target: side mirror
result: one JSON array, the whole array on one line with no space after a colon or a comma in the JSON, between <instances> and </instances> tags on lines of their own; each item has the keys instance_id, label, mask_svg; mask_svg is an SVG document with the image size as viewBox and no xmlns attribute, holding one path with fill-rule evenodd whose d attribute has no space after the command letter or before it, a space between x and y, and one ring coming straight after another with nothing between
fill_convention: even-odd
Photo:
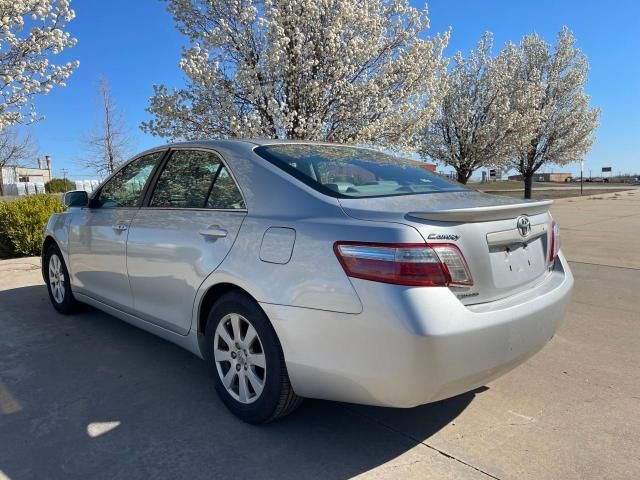
<instances>
[{"instance_id":1,"label":"side mirror","mask_svg":"<svg viewBox=\"0 0 640 480\"><path fill-rule=\"evenodd\" d=\"M88 206L89 201L88 192L81 190L71 191L65 193L63 197L63 202L65 206L70 207L84 207Z\"/></svg>"}]
</instances>

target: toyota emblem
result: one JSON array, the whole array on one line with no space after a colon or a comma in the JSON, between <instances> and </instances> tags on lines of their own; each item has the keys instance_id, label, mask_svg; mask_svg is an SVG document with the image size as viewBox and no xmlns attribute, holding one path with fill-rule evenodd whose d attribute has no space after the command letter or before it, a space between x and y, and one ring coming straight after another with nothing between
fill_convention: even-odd
<instances>
[{"instance_id":1,"label":"toyota emblem","mask_svg":"<svg viewBox=\"0 0 640 480\"><path fill-rule=\"evenodd\" d=\"M516 222L517 228L522 237L526 237L531 231L531 226L529 218L525 215L523 215L518 217Z\"/></svg>"}]
</instances>

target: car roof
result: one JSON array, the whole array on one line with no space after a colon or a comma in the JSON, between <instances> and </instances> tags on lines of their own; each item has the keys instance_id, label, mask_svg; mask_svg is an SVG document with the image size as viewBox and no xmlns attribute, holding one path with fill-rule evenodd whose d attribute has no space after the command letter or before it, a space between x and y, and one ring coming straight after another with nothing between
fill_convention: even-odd
<instances>
[{"instance_id":1,"label":"car roof","mask_svg":"<svg viewBox=\"0 0 640 480\"><path fill-rule=\"evenodd\" d=\"M210 147L230 147L235 144L237 145L242 144L247 145L258 146L280 144L303 144L326 145L343 145L335 143L319 141L303 140L277 139L269 139L257 138L247 139L236 138L232 139L206 139L181 142L176 142L156 147L156 148L187 147L205 146ZM356 145L350 145L352 147L357 147Z\"/></svg>"},{"instance_id":2,"label":"car roof","mask_svg":"<svg viewBox=\"0 0 640 480\"><path fill-rule=\"evenodd\" d=\"M173 148L206 148L224 150L238 153L242 151L252 150L254 147L261 146L281 144L299 144L316 145L339 146L348 146L352 148L359 148L369 150L370 148L353 145L347 145L336 143L318 141L304 140L274 139L245 139L235 138L233 139L207 139L168 143L163 145L159 145L140 152L139 152L121 165L123 166L136 159L145 155Z\"/></svg>"}]
</instances>

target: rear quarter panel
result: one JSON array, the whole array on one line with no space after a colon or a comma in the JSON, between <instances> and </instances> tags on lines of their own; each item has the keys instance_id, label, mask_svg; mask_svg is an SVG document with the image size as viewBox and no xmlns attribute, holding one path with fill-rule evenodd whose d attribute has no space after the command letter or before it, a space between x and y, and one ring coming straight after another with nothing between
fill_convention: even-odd
<instances>
[{"instance_id":1,"label":"rear quarter panel","mask_svg":"<svg viewBox=\"0 0 640 480\"><path fill-rule=\"evenodd\" d=\"M194 310L194 319L198 319L200 302L208 289L219 283L231 283L244 289L259 302L294 306L354 314L362 312L362 305L351 283L334 254L332 245L339 240L354 240L380 242L423 242L422 238L416 229L406 225L358 220L347 216L336 199L320 194L254 154L251 149L241 151L218 148L219 153L227 160L243 192L247 206L248 213L232 249L221 265L201 285ZM271 226L295 229L295 241L290 260L285 263L271 263L260 259L260 250L264 234Z\"/></svg>"},{"instance_id":2,"label":"rear quarter panel","mask_svg":"<svg viewBox=\"0 0 640 480\"><path fill-rule=\"evenodd\" d=\"M208 278L203 287L207 289L216 283L229 282L242 287L250 293L260 302L302 307L347 313L361 313L362 305L348 277L334 254L333 245L338 240L355 240L381 242L412 242L421 241L421 237L415 229L403 226L354 221L336 211L336 216L299 219L247 218L243 224L240 233L232 250L219 269ZM296 230L296 238L291 258L286 264L271 263L260 260L260 247L265 230L273 226L292 228Z\"/></svg>"}]
</instances>

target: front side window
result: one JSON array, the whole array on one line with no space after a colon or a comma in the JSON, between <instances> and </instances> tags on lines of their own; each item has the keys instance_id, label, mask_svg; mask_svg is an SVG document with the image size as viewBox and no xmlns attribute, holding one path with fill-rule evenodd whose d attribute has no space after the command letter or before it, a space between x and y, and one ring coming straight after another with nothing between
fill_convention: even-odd
<instances>
[{"instance_id":1,"label":"front side window","mask_svg":"<svg viewBox=\"0 0 640 480\"><path fill-rule=\"evenodd\" d=\"M150 203L150 207L179 208L200 208L225 209L244 208L241 195L231 176L216 154L210 152L195 150L178 150L173 152L158 180Z\"/></svg>"},{"instance_id":2,"label":"front side window","mask_svg":"<svg viewBox=\"0 0 640 480\"><path fill-rule=\"evenodd\" d=\"M127 165L116 173L101 189L97 198L97 206L100 208L111 208L134 207L138 206L147 181L156 163L158 162L165 152L161 151L140 157Z\"/></svg>"},{"instance_id":3,"label":"front side window","mask_svg":"<svg viewBox=\"0 0 640 480\"><path fill-rule=\"evenodd\" d=\"M322 193L335 197L350 198L359 198L459 191L467 190L461 185L450 181L427 170L422 162L392 156L377 151L360 148L342 146L305 144L277 144L258 147L254 150L258 155Z\"/></svg>"}]
</instances>

